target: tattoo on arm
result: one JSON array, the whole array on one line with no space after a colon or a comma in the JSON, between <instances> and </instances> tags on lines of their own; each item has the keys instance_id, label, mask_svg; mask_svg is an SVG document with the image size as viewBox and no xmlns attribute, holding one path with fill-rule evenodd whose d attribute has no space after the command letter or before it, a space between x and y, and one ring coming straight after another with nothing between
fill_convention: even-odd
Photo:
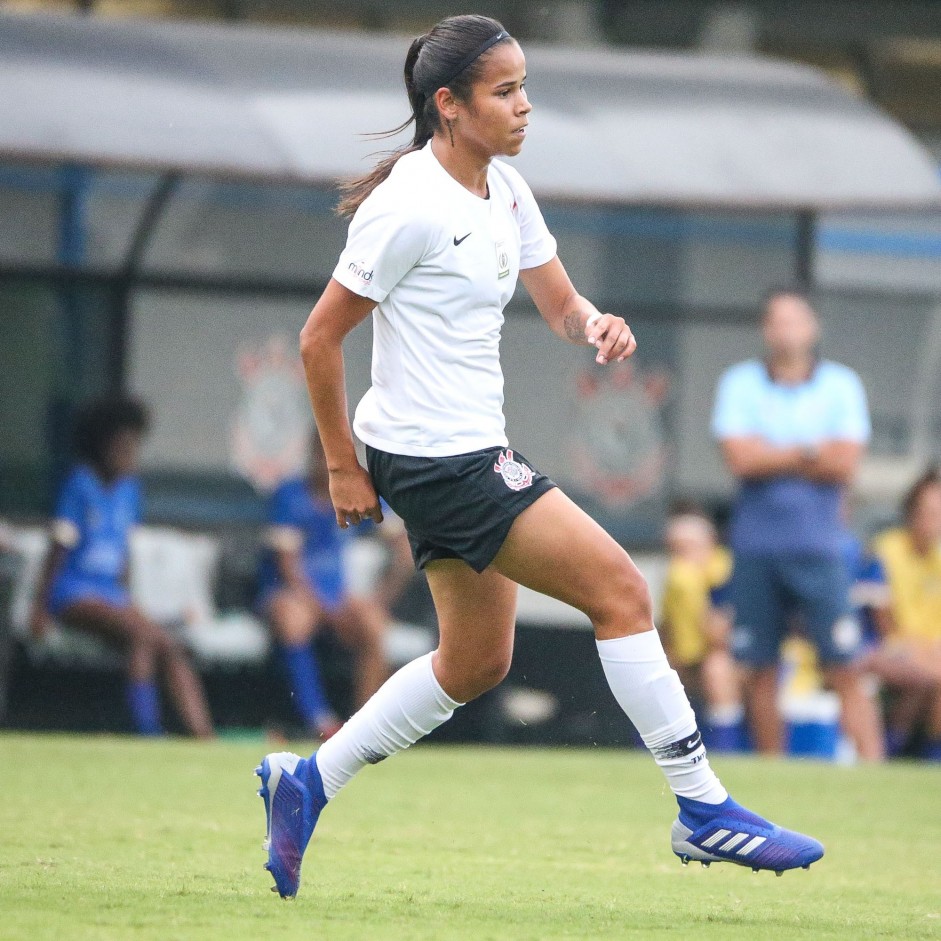
<instances>
[{"instance_id":1,"label":"tattoo on arm","mask_svg":"<svg viewBox=\"0 0 941 941\"><path fill-rule=\"evenodd\" d=\"M574 342L585 342L584 321L583 314L577 311L573 311L565 315L564 322L565 336Z\"/></svg>"}]
</instances>

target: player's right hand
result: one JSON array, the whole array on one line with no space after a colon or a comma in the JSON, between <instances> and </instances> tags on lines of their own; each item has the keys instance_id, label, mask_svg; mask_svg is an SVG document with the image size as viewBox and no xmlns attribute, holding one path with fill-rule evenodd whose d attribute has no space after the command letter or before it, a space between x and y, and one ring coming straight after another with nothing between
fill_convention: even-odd
<instances>
[{"instance_id":1,"label":"player's right hand","mask_svg":"<svg viewBox=\"0 0 941 941\"><path fill-rule=\"evenodd\" d=\"M330 471L329 487L338 525L345 530L351 525L357 525L367 518L377 523L382 522L383 516L378 497L369 474L360 464L348 469Z\"/></svg>"}]
</instances>

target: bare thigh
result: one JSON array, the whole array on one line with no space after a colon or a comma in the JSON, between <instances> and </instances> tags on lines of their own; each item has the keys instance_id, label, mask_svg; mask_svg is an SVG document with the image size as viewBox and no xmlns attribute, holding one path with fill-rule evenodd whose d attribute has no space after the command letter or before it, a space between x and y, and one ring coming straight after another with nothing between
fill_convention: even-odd
<instances>
[{"instance_id":1,"label":"bare thigh","mask_svg":"<svg viewBox=\"0 0 941 941\"><path fill-rule=\"evenodd\" d=\"M469 701L499 683L509 670L513 647L517 592L517 585L491 567L479 574L463 561L450 558L429 562L426 572L438 618L440 639L433 661L436 677L450 697L460 702Z\"/></svg>"},{"instance_id":2,"label":"bare thigh","mask_svg":"<svg viewBox=\"0 0 941 941\"><path fill-rule=\"evenodd\" d=\"M491 567L515 582L576 607L591 617L598 639L610 639L653 629L649 590L641 574L624 549L600 526L558 488L547 492L518 516Z\"/></svg>"},{"instance_id":3,"label":"bare thigh","mask_svg":"<svg viewBox=\"0 0 941 941\"><path fill-rule=\"evenodd\" d=\"M874 674L888 686L905 691L926 692L941 684L941 672L933 669L931 664L922 661L905 648L888 648L881 646L867 654L863 662L863 669Z\"/></svg>"},{"instance_id":4,"label":"bare thigh","mask_svg":"<svg viewBox=\"0 0 941 941\"><path fill-rule=\"evenodd\" d=\"M158 651L169 648L172 644L170 636L164 629L133 606L119 607L100 600L85 599L68 604L62 613L62 620L70 625L94 634L125 649L137 645L146 645Z\"/></svg>"}]
</instances>

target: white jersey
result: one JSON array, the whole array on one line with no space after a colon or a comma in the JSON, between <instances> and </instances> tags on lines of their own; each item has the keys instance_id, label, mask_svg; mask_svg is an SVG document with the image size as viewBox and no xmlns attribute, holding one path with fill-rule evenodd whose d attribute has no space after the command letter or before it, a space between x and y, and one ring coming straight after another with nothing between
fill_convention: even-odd
<instances>
[{"instance_id":1,"label":"white jersey","mask_svg":"<svg viewBox=\"0 0 941 941\"><path fill-rule=\"evenodd\" d=\"M543 265L554 257L557 249L530 190L517 171L501 162L492 161L488 171L489 199L477 197L455 180L439 163L429 145L399 158L389 177L363 201L351 221L347 243L332 277L352 291L379 303L374 313L372 385L355 410L354 430L362 441L382 451L413 456L444 456L507 445L503 407L503 376L498 353L504 308L514 294L519 270Z\"/></svg>"}]
</instances>

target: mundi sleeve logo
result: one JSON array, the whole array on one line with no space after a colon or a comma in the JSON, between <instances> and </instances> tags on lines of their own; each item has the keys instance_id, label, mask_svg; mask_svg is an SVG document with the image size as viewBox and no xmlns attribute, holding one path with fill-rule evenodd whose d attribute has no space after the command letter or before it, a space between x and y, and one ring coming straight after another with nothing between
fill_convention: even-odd
<instances>
[{"instance_id":1,"label":"mundi sleeve logo","mask_svg":"<svg viewBox=\"0 0 941 941\"><path fill-rule=\"evenodd\" d=\"M359 261L357 262L350 262L348 265L348 270L350 271L365 283L370 283L373 277L373 270L365 270L365 262Z\"/></svg>"},{"instance_id":2,"label":"mundi sleeve logo","mask_svg":"<svg viewBox=\"0 0 941 941\"><path fill-rule=\"evenodd\" d=\"M501 451L494 465L494 471L501 475L506 486L512 490L519 491L528 488L533 483L533 471L526 465L514 459L514 451L509 449L505 452Z\"/></svg>"}]
</instances>

